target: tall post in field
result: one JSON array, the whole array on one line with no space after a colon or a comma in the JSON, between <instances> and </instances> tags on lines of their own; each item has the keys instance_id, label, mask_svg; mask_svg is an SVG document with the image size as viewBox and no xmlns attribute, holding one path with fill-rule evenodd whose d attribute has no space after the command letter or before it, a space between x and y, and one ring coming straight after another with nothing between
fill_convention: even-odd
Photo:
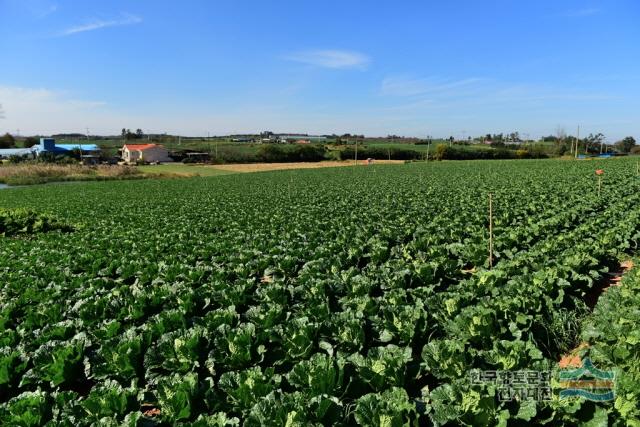
<instances>
[{"instance_id":1,"label":"tall post in field","mask_svg":"<svg viewBox=\"0 0 640 427\"><path fill-rule=\"evenodd\" d=\"M578 156L579 139L580 131L580 126L578 126L577 130L576 145L575 154L575 158L579 157Z\"/></svg>"},{"instance_id":2,"label":"tall post in field","mask_svg":"<svg viewBox=\"0 0 640 427\"><path fill-rule=\"evenodd\" d=\"M600 174L598 177L598 197L600 197L601 193L602 180L602 176Z\"/></svg>"},{"instance_id":3,"label":"tall post in field","mask_svg":"<svg viewBox=\"0 0 640 427\"><path fill-rule=\"evenodd\" d=\"M355 142L355 164L357 167L358 157L358 140L356 137Z\"/></svg>"},{"instance_id":4,"label":"tall post in field","mask_svg":"<svg viewBox=\"0 0 640 427\"><path fill-rule=\"evenodd\" d=\"M493 221L492 216L493 212L492 205L492 193L489 193L489 261L490 269L494 268L493 267Z\"/></svg>"},{"instance_id":5,"label":"tall post in field","mask_svg":"<svg viewBox=\"0 0 640 427\"><path fill-rule=\"evenodd\" d=\"M574 153L574 145L575 141L572 137L571 142L570 154L573 155Z\"/></svg>"}]
</instances>

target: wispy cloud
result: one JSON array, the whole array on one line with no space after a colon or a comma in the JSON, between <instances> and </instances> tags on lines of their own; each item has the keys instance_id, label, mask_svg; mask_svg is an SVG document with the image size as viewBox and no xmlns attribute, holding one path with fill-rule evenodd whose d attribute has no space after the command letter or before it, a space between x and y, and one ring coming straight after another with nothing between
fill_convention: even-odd
<instances>
[{"instance_id":1,"label":"wispy cloud","mask_svg":"<svg viewBox=\"0 0 640 427\"><path fill-rule=\"evenodd\" d=\"M435 78L415 78L404 76L396 76L383 79L380 90L381 95L398 96L413 96L437 93L458 88L470 87L476 83L481 82L483 79L475 78L468 78L460 80L446 80Z\"/></svg>"},{"instance_id":2,"label":"wispy cloud","mask_svg":"<svg viewBox=\"0 0 640 427\"><path fill-rule=\"evenodd\" d=\"M0 85L0 101L5 112L6 129L21 129L27 133L34 134L43 134L56 133L57 129L77 131L79 127L90 126L97 129L100 124L100 117L105 115L108 106L105 102L87 99L80 99L68 92L43 88L36 88L5 86Z\"/></svg>"},{"instance_id":3,"label":"wispy cloud","mask_svg":"<svg viewBox=\"0 0 640 427\"><path fill-rule=\"evenodd\" d=\"M297 52L283 57L288 60L325 68L340 69L350 69L348 68L365 69L370 62L370 58L366 55L358 52L342 50L309 50L311 51Z\"/></svg>"},{"instance_id":4,"label":"wispy cloud","mask_svg":"<svg viewBox=\"0 0 640 427\"><path fill-rule=\"evenodd\" d=\"M47 6L46 6L38 11L37 13L37 17L40 18L44 18L54 13L58 10L58 5L56 4L51 4Z\"/></svg>"},{"instance_id":5,"label":"wispy cloud","mask_svg":"<svg viewBox=\"0 0 640 427\"><path fill-rule=\"evenodd\" d=\"M25 11L37 19L42 19L54 13L58 10L58 5L55 1L47 0L21 0L18 2L16 1Z\"/></svg>"},{"instance_id":6,"label":"wispy cloud","mask_svg":"<svg viewBox=\"0 0 640 427\"><path fill-rule=\"evenodd\" d=\"M575 10L570 11L566 13L567 16L572 17L581 17L592 16L600 13L601 11L599 8L589 7L587 8L586 8Z\"/></svg>"},{"instance_id":7,"label":"wispy cloud","mask_svg":"<svg viewBox=\"0 0 640 427\"><path fill-rule=\"evenodd\" d=\"M105 20L94 20L85 24L80 25L68 28L60 34L65 36L111 27L130 25L136 24L142 22L142 18L129 14L123 14L119 19Z\"/></svg>"},{"instance_id":8,"label":"wispy cloud","mask_svg":"<svg viewBox=\"0 0 640 427\"><path fill-rule=\"evenodd\" d=\"M511 110L516 109L535 109L548 108L552 105L565 107L576 102L603 102L615 100L616 96L608 93L598 93L579 87L569 88L535 84L506 82L483 78L469 78L454 80L435 77L417 78L393 76L385 78L381 83L379 93L391 102L383 110L422 113L440 111L461 111L474 108L479 109L494 108ZM397 103L398 98L403 101Z\"/></svg>"}]
</instances>

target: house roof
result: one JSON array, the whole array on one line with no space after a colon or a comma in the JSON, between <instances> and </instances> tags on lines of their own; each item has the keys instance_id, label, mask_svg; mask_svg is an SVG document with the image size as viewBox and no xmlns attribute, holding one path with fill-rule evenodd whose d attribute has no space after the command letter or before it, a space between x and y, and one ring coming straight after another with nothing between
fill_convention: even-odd
<instances>
[{"instance_id":1,"label":"house roof","mask_svg":"<svg viewBox=\"0 0 640 427\"><path fill-rule=\"evenodd\" d=\"M59 148L70 151L78 149L85 151L98 151L101 149L95 144L55 144L56 148Z\"/></svg>"},{"instance_id":2,"label":"house roof","mask_svg":"<svg viewBox=\"0 0 640 427\"><path fill-rule=\"evenodd\" d=\"M156 144L126 144L123 146L127 148L131 151L142 151L150 148L161 147L163 146Z\"/></svg>"},{"instance_id":3,"label":"house roof","mask_svg":"<svg viewBox=\"0 0 640 427\"><path fill-rule=\"evenodd\" d=\"M80 150L84 152L100 151L100 148L95 144L57 144L51 148L45 148L41 145L37 145L32 148L38 153L42 152L65 153L76 150Z\"/></svg>"},{"instance_id":4,"label":"house roof","mask_svg":"<svg viewBox=\"0 0 640 427\"><path fill-rule=\"evenodd\" d=\"M18 156L33 154L34 150L30 148L13 148L11 149L0 149L0 157L7 157L15 155Z\"/></svg>"}]
</instances>

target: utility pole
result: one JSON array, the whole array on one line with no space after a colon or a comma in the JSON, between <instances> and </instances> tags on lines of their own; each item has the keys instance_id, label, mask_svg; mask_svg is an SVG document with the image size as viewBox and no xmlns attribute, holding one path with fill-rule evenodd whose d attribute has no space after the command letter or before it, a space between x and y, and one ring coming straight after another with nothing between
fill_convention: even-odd
<instances>
[{"instance_id":1,"label":"utility pole","mask_svg":"<svg viewBox=\"0 0 640 427\"><path fill-rule=\"evenodd\" d=\"M577 131L576 144L575 155L576 160L578 156L579 139L580 131L580 126L578 126Z\"/></svg>"},{"instance_id":2,"label":"utility pole","mask_svg":"<svg viewBox=\"0 0 640 427\"><path fill-rule=\"evenodd\" d=\"M355 164L357 167L358 157L358 140L356 137L355 142Z\"/></svg>"}]
</instances>

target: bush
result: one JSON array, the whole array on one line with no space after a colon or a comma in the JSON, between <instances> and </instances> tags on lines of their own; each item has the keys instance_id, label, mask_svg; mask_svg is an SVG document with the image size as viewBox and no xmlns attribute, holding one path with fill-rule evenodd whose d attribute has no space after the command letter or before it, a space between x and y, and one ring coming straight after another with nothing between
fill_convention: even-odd
<instances>
[{"instance_id":1,"label":"bush","mask_svg":"<svg viewBox=\"0 0 640 427\"><path fill-rule=\"evenodd\" d=\"M530 150L524 149L520 149L515 151L502 148L478 149L464 149L453 146L448 146L444 144L440 144L436 146L434 157L437 160L469 160L492 159L519 159L544 158L549 157L540 150L535 148Z\"/></svg>"},{"instance_id":2,"label":"bush","mask_svg":"<svg viewBox=\"0 0 640 427\"><path fill-rule=\"evenodd\" d=\"M358 149L358 158L363 159L370 158L380 160L385 160L390 158L393 160L415 160L422 159L423 155L421 152L415 150L409 149L390 148L390 149L379 147L364 147ZM355 147L345 147L340 153L340 159L345 160L355 159Z\"/></svg>"},{"instance_id":3,"label":"bush","mask_svg":"<svg viewBox=\"0 0 640 427\"><path fill-rule=\"evenodd\" d=\"M295 147L293 151L294 156L298 159L295 161L306 162L321 161L326 159L325 153L326 151L323 146L313 145L300 145Z\"/></svg>"},{"instance_id":4,"label":"bush","mask_svg":"<svg viewBox=\"0 0 640 427\"><path fill-rule=\"evenodd\" d=\"M315 145L298 145L291 148L273 144L265 144L259 147L257 156L259 160L267 163L280 162L312 162L325 160L325 149L323 146Z\"/></svg>"},{"instance_id":5,"label":"bush","mask_svg":"<svg viewBox=\"0 0 640 427\"><path fill-rule=\"evenodd\" d=\"M79 162L72 157L64 155L57 155L53 153L49 152L44 152L39 154L37 158L37 162L42 163L68 164L74 164Z\"/></svg>"}]
</instances>

